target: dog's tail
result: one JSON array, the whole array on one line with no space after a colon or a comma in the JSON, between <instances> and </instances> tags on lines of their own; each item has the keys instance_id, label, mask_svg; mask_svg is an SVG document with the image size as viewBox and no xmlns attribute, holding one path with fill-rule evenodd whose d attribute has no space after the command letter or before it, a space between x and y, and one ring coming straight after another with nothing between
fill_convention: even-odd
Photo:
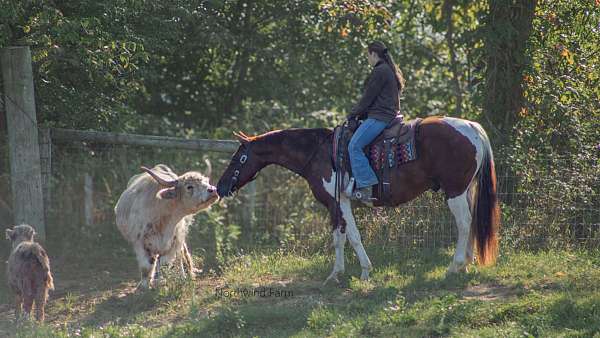
<instances>
[{"instance_id":1,"label":"dog's tail","mask_svg":"<svg viewBox=\"0 0 600 338\"><path fill-rule=\"evenodd\" d=\"M34 253L38 261L41 265L43 269L45 276L46 285L50 290L54 290L54 284L52 274L51 274L49 258L47 254L43 248L39 245L33 246Z\"/></svg>"}]
</instances>

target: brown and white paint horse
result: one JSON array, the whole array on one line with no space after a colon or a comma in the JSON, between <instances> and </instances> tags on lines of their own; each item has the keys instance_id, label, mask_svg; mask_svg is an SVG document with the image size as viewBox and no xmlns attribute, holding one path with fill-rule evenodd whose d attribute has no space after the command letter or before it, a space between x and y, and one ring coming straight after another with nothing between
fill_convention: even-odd
<instances>
[{"instance_id":1,"label":"brown and white paint horse","mask_svg":"<svg viewBox=\"0 0 600 338\"><path fill-rule=\"evenodd\" d=\"M401 165L391 176L391 204L396 206L414 199L427 190L439 187L445 193L448 205L455 218L458 229L458 239L453 260L448 269L448 273L465 271L468 264L474 260L473 247L477 246L478 262L483 265L493 264L497 255L499 227L500 223L499 208L496 193L496 178L492 151L488 137L482 127L477 123L461 119L446 117L428 117L423 120L415 140L419 155L417 160ZM220 197L230 196L254 178L261 169L270 164L280 165L303 177L307 181L316 199L328 208L332 222L341 214L340 224L333 224L333 243L336 255L333 271L325 282L337 279L337 274L344 272L344 246L347 238L357 254L362 270L361 279L368 279L372 265L366 253L352 212L350 200L341 193L339 204L334 197L336 174L332 166L332 129L292 129L272 131L259 136L249 137L243 134L236 134L241 144L216 186Z\"/></svg>"}]
</instances>

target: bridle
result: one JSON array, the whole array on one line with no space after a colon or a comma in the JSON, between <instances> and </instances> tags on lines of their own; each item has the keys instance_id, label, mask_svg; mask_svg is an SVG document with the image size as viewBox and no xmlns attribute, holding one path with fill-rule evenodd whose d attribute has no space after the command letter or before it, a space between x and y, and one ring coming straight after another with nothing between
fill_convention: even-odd
<instances>
[{"instance_id":1,"label":"bridle","mask_svg":"<svg viewBox=\"0 0 600 338\"><path fill-rule=\"evenodd\" d=\"M251 150L248 144L242 144L244 151L238 160L234 168L233 175L230 182L228 191L231 195L235 191L237 182L239 181L240 170L243 166L248 160ZM259 173L257 173L247 182L250 182L256 179Z\"/></svg>"}]
</instances>

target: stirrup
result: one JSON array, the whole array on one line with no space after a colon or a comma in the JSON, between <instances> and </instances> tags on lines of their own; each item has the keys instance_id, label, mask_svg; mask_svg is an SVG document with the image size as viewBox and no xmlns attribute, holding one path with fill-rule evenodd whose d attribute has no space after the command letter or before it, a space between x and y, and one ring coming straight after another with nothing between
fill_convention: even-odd
<instances>
[{"instance_id":1,"label":"stirrup","mask_svg":"<svg viewBox=\"0 0 600 338\"><path fill-rule=\"evenodd\" d=\"M376 200L376 199L372 197L372 187L365 187L367 188L355 189L350 199L359 201L365 203L371 203ZM366 193L364 190L367 189L371 189L371 193Z\"/></svg>"}]
</instances>

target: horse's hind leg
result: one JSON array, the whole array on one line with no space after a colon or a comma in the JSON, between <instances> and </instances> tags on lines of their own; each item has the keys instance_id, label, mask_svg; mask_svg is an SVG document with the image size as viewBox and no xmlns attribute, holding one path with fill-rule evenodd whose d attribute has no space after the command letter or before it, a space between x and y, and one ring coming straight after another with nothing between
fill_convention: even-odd
<instances>
[{"instance_id":1,"label":"horse's hind leg","mask_svg":"<svg viewBox=\"0 0 600 338\"><path fill-rule=\"evenodd\" d=\"M458 231L458 239L455 254L453 260L448 269L448 273L455 273L461 271L466 271L468 251L467 247L471 241L469 240L470 236L470 230L472 217L468 199L468 189L460 195L453 198L448 199L448 205L456 220Z\"/></svg>"}]
</instances>

